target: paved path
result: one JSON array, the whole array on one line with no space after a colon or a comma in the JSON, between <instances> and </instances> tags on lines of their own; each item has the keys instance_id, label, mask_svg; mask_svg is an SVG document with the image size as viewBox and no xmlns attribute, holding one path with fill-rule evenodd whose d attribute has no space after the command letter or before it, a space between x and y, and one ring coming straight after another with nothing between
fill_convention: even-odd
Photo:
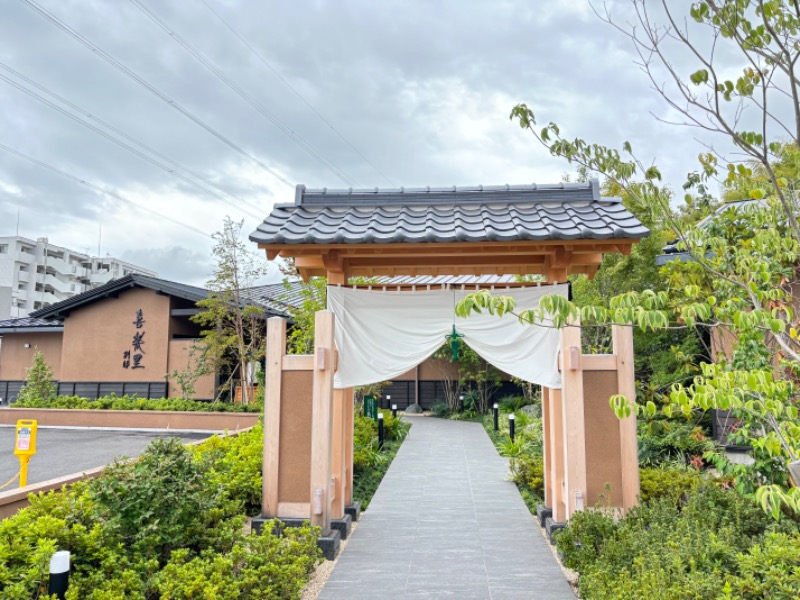
<instances>
[{"instance_id":1,"label":"paved path","mask_svg":"<svg viewBox=\"0 0 800 600\"><path fill-rule=\"evenodd\" d=\"M520 600L524 599L565 600L575 598L535 521L522 500L514 484L506 480L507 460L500 457L480 424L412 416L413 426L346 549L342 554L318 600L390 600L399 599Z\"/></svg>"},{"instance_id":2,"label":"paved path","mask_svg":"<svg viewBox=\"0 0 800 600\"><path fill-rule=\"evenodd\" d=\"M44 428L38 430L37 441L37 454L30 460L28 484L36 483L111 463L116 458L138 456L153 439L160 437L177 436L187 442L208 437L210 434L200 434L173 432L158 433L99 430L80 430ZM15 435L15 427L0 427L0 486L12 477L19 469L19 460L13 455Z\"/></svg>"}]
</instances>

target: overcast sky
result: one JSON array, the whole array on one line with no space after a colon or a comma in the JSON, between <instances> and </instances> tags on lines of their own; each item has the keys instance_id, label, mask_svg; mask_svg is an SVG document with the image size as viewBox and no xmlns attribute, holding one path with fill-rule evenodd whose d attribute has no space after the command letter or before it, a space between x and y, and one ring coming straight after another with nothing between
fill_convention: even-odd
<instances>
[{"instance_id":1,"label":"overcast sky","mask_svg":"<svg viewBox=\"0 0 800 600\"><path fill-rule=\"evenodd\" d=\"M218 229L225 215L244 220L248 234L276 203L293 201L295 184L334 188L558 182L572 167L550 155L507 117L515 104L526 101L542 122L556 121L566 135L617 146L628 139L645 159L656 158L668 181L679 187L702 148L683 130L658 123L650 113L666 115L668 110L636 67L631 43L597 18L584 0L374 1L136 0L175 33L173 37L133 3L122 0L35 0L53 19L21 0L0 0L0 74L114 137L104 123L130 137L125 143L163 165L162 169L0 79L0 143L173 220L167 220L58 175L0 149L0 235L14 234L20 210L20 234L81 250L117 256L156 270L163 277L201 285L212 271L209 234ZM163 96L159 97L102 59L98 47ZM177 41L189 43L220 76L216 76ZM93 49L81 44L60 27L76 31ZM227 78L256 108L221 81ZM612 10L626 11L628 2L612 3Z\"/></svg>"}]
</instances>

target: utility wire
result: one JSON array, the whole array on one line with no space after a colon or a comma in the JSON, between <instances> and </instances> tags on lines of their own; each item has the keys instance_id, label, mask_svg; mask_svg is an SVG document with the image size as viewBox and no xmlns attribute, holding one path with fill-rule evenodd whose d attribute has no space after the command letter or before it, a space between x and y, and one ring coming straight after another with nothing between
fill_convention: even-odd
<instances>
[{"instance_id":1,"label":"utility wire","mask_svg":"<svg viewBox=\"0 0 800 600\"><path fill-rule=\"evenodd\" d=\"M190 43L173 30L155 14L137 0L129 1L163 30L199 62L274 125L297 145L304 150L348 185L357 187L357 183L312 146L282 122L279 118L260 103L227 75L202 53Z\"/></svg>"},{"instance_id":2,"label":"utility wire","mask_svg":"<svg viewBox=\"0 0 800 600\"><path fill-rule=\"evenodd\" d=\"M278 70L274 68L270 62L259 52L205 0L199 0L233 35L258 58L281 83L285 86L315 115L324 123L351 149L368 164L391 185L396 186L396 183L391 179L368 158L352 143L322 114L294 87L282 76Z\"/></svg>"},{"instance_id":3,"label":"utility wire","mask_svg":"<svg viewBox=\"0 0 800 600\"><path fill-rule=\"evenodd\" d=\"M140 205L135 202L128 199L113 191L85 180L81 178L59 169L49 164L0 143L0 149L35 164L48 170L94 190L102 194L111 196L119 200L132 206L138 210L146 212L185 228L206 238L213 238L209 234L183 222L153 210Z\"/></svg>"},{"instance_id":4,"label":"utility wire","mask_svg":"<svg viewBox=\"0 0 800 600\"><path fill-rule=\"evenodd\" d=\"M253 218L261 220L262 216L245 209L232 202L225 197L203 186L199 183L127 144L77 116L65 110L49 100L30 90L4 75L0 72L0 80L4 81L16 88L100 135L172 175L192 185L201 191L223 202ZM174 164L181 168L176 162ZM1 62L0 67L4 67ZM168 159L169 162L174 162Z\"/></svg>"},{"instance_id":5,"label":"utility wire","mask_svg":"<svg viewBox=\"0 0 800 600\"><path fill-rule=\"evenodd\" d=\"M133 143L165 161L209 185L220 192L245 204L258 211L262 209L244 198L222 187L195 171L170 158L112 125L66 99L44 86L32 80L4 63L0 62L0 69L4 70L53 98L89 119L112 131L121 137Z\"/></svg>"},{"instance_id":6,"label":"utility wire","mask_svg":"<svg viewBox=\"0 0 800 600\"><path fill-rule=\"evenodd\" d=\"M243 156L247 158L288 186L294 186L291 182L279 173L265 164L253 155L242 148L179 104L105 51L42 7L33 0L21 0L41 16L72 37L115 68L145 88L159 98Z\"/></svg>"}]
</instances>

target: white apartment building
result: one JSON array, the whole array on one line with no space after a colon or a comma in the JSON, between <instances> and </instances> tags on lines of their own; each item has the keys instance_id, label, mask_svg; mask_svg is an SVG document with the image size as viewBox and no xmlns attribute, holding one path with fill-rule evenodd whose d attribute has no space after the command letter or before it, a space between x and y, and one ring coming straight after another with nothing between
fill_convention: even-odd
<instances>
[{"instance_id":1,"label":"white apartment building","mask_svg":"<svg viewBox=\"0 0 800 600\"><path fill-rule=\"evenodd\" d=\"M51 244L44 237L34 240L19 236L0 237L0 320L27 316L31 312L132 273L137 273L157 277L157 272L111 257L97 257Z\"/></svg>"}]
</instances>

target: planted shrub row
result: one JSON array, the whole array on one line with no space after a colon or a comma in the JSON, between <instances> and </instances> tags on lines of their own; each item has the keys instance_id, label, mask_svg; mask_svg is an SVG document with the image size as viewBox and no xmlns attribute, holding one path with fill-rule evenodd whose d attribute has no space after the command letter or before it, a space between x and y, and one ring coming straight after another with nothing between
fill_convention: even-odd
<instances>
[{"instance_id":1,"label":"planted shrub row","mask_svg":"<svg viewBox=\"0 0 800 600\"><path fill-rule=\"evenodd\" d=\"M310 527L286 529L281 537L270 534L272 527L264 527L264 534L244 533L245 514L256 514L260 506L261 484L262 429L258 427L237 437L215 438L189 450L176 439L155 440L138 460L111 465L98 479L77 484L67 490L31 496L31 506L0 523L0 598L23 600L45 595L49 557L57 550L70 550L74 559L68 598L75 600L228 598L297 598L319 558L316 540L319 532Z\"/></svg>"},{"instance_id":2,"label":"planted shrub row","mask_svg":"<svg viewBox=\"0 0 800 600\"><path fill-rule=\"evenodd\" d=\"M214 412L261 412L263 408L262 404L256 403L246 405L223 402L207 402L174 398L148 399L131 396L117 396L113 394L93 400L77 396L61 396L49 398L30 396L16 401L13 407L22 408L84 409L97 410L126 410L159 411Z\"/></svg>"}]
</instances>

